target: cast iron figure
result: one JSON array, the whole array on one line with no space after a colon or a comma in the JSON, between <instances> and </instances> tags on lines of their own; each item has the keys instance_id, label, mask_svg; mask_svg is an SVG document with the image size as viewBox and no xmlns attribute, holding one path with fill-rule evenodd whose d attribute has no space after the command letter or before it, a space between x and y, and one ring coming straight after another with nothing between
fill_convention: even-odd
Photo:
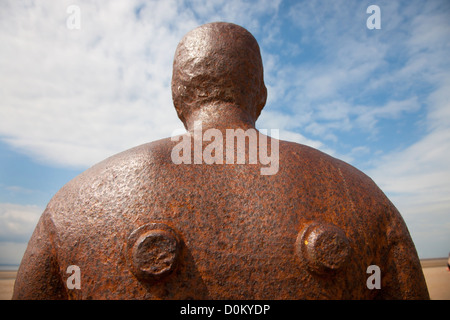
<instances>
[{"instance_id":1,"label":"cast iron figure","mask_svg":"<svg viewBox=\"0 0 450 320\"><path fill-rule=\"evenodd\" d=\"M398 211L371 179L350 165L307 146L260 136L268 138L267 147L278 154L279 168L272 174L261 174L262 163L197 163L193 157L191 163L173 163L173 151L180 140L168 138L139 146L116 155L92 167L65 185L48 204L32 236L18 272L13 298L18 299L429 299L428 292L418 257L407 228ZM244 28L228 23L210 23L195 29L187 34L178 45L175 55L172 82L173 102L188 132L179 138L192 138L197 124L201 124L200 134L212 129L226 137L226 129L255 130L255 123L266 101L267 96L259 47L253 36ZM79 289L68 286L68 266L77 266L79 270ZM369 265L378 267L380 281L377 287L369 286ZM245 146L245 157L249 158L249 147ZM205 149L205 138L200 146Z\"/></svg>"}]
</instances>

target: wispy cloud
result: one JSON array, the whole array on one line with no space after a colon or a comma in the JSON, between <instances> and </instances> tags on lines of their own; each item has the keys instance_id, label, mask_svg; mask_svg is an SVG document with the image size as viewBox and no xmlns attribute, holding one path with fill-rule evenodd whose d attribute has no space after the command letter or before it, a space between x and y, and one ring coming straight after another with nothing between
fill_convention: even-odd
<instances>
[{"instance_id":1,"label":"wispy cloud","mask_svg":"<svg viewBox=\"0 0 450 320\"><path fill-rule=\"evenodd\" d=\"M39 218L43 211L42 209L34 205L22 205L7 203L0 203L0 221L2 222L0 225L0 242L8 241L9 242L27 242L31 234L34 229Z\"/></svg>"},{"instance_id":2,"label":"wispy cloud","mask_svg":"<svg viewBox=\"0 0 450 320\"><path fill-rule=\"evenodd\" d=\"M19 265L22 259L22 258L27 246L27 243L5 242L0 242L0 265L9 265L7 266L15 265ZM8 267L8 269L10 268L12 267Z\"/></svg>"},{"instance_id":3,"label":"wispy cloud","mask_svg":"<svg viewBox=\"0 0 450 320\"><path fill-rule=\"evenodd\" d=\"M398 119L402 115L409 113L418 111L421 108L416 96L415 98L414 96L410 98L405 100L399 101L390 100L385 104L381 106L376 107L372 106L355 106L348 114L354 114L356 118L354 120L355 125L360 127L363 130L367 130L372 132L376 129L376 125L379 120L386 119Z\"/></svg>"},{"instance_id":4,"label":"wispy cloud","mask_svg":"<svg viewBox=\"0 0 450 320\"><path fill-rule=\"evenodd\" d=\"M106 3L86 1L77 1L81 13L80 30L69 30L66 25L68 1L52 2L22 2L10 1L2 13L2 28L0 40L4 44L0 62L2 99L0 111L0 133L3 140L35 158L43 162L66 166L87 167L112 154L139 144L169 136L175 129L183 127L172 106L170 87L172 59L177 43L186 32L202 23L215 20L240 21L259 30L260 23L257 17L276 11L279 1L263 1L257 7L246 1L193 2L187 7L183 1L113 1Z\"/></svg>"},{"instance_id":5,"label":"wispy cloud","mask_svg":"<svg viewBox=\"0 0 450 320\"><path fill-rule=\"evenodd\" d=\"M36 158L46 162L72 166L89 166L105 157L125 148L168 135L178 125L175 112L170 108L171 98L169 89L171 56L179 36L185 30L171 31L154 19L136 20L132 5L123 6L117 1L100 6L86 2L80 2L81 16L81 30L68 30L65 21L67 14L64 2L54 3L44 2L37 6L14 6L2 21L7 26L0 35L1 39L8 49L2 52L2 62L0 68L5 76L0 79L5 94L0 111L0 130L4 140ZM174 19L177 12L169 7L151 9L162 12L157 19ZM156 2L160 6L167 6L166 2Z\"/></svg>"},{"instance_id":6,"label":"wispy cloud","mask_svg":"<svg viewBox=\"0 0 450 320\"><path fill-rule=\"evenodd\" d=\"M34 190L30 189L19 186L9 186L5 187L6 190L11 192L25 194L31 194L37 192Z\"/></svg>"},{"instance_id":7,"label":"wispy cloud","mask_svg":"<svg viewBox=\"0 0 450 320\"><path fill-rule=\"evenodd\" d=\"M28 241L44 209L35 205L23 205L8 203L0 203L0 264L19 264L25 251ZM16 192L30 192L19 187L11 188Z\"/></svg>"},{"instance_id":8,"label":"wispy cloud","mask_svg":"<svg viewBox=\"0 0 450 320\"><path fill-rule=\"evenodd\" d=\"M440 248L447 246L450 242L450 166L448 162L450 155L450 128L443 130L436 130L406 149L396 152L392 152L377 160L375 166L367 172L389 196L400 211L408 224L419 251L428 257L444 256Z\"/></svg>"}]
</instances>

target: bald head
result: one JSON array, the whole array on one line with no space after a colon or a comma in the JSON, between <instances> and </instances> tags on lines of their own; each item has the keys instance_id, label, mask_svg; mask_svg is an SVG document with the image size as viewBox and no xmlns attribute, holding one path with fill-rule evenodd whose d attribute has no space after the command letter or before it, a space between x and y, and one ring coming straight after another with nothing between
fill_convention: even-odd
<instances>
[{"instance_id":1,"label":"bald head","mask_svg":"<svg viewBox=\"0 0 450 320\"><path fill-rule=\"evenodd\" d=\"M266 102L267 93L263 77L263 67L259 47L255 39L246 29L231 23L218 22L203 25L189 32L180 42L176 50L173 67L172 88L173 101L179 117L186 124L186 117L201 106L227 103L239 107L255 122Z\"/></svg>"}]
</instances>

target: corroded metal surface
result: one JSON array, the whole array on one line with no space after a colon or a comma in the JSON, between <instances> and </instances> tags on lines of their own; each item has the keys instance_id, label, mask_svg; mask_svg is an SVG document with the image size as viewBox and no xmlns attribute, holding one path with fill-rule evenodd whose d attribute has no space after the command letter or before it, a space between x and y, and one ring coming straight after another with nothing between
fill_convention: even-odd
<instances>
[{"instance_id":1,"label":"corroded metal surface","mask_svg":"<svg viewBox=\"0 0 450 320\"><path fill-rule=\"evenodd\" d=\"M262 164L199 164L173 163L172 151L178 142L171 139L163 139L128 150L105 160L86 171L64 186L51 200L41 218L30 241L19 270L14 293L14 299L428 299L428 293L416 251L406 226L398 211L371 179L350 165L304 145L279 140L279 169L276 174L261 175ZM172 86L174 105L188 132L181 137L192 137L195 121L202 121L202 132L212 128L224 133L227 128L252 129L265 103L267 94L263 79L263 70L258 44L249 32L234 24L214 23L202 26L188 33L180 43L175 54ZM381 274L381 289L370 289L367 285L367 268L372 265L380 266ZM80 271L80 289L69 289L67 267L77 265ZM275 139L269 139L269 147L274 145ZM209 144L202 140L201 147Z\"/></svg>"}]
</instances>

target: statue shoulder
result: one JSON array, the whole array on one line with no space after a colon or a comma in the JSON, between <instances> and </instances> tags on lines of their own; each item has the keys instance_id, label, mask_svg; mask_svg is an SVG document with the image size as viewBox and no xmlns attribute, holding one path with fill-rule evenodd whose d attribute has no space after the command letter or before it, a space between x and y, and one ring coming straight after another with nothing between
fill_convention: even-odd
<instances>
[{"instance_id":1,"label":"statue shoulder","mask_svg":"<svg viewBox=\"0 0 450 320\"><path fill-rule=\"evenodd\" d=\"M339 194L339 196L351 202L354 207L360 212L370 213L376 215L386 215L395 217L399 216L398 211L385 194L372 178L354 166L344 161L311 147L292 142L280 141L280 171L284 166L289 171L296 171L300 177L299 182L307 185L310 189L314 188L326 192L331 189L333 194Z\"/></svg>"},{"instance_id":2,"label":"statue shoulder","mask_svg":"<svg viewBox=\"0 0 450 320\"><path fill-rule=\"evenodd\" d=\"M105 207L108 203L117 203L128 197L131 189L136 189L145 180L147 185L151 184L151 178L166 161L170 161L170 152L167 156L168 149L170 151L170 139L162 139L135 147L119 153L108 158L96 164L80 174L63 186L53 197L48 204L46 209L53 218L66 218L73 219L73 215L81 215L86 212L90 212L97 208Z\"/></svg>"}]
</instances>

